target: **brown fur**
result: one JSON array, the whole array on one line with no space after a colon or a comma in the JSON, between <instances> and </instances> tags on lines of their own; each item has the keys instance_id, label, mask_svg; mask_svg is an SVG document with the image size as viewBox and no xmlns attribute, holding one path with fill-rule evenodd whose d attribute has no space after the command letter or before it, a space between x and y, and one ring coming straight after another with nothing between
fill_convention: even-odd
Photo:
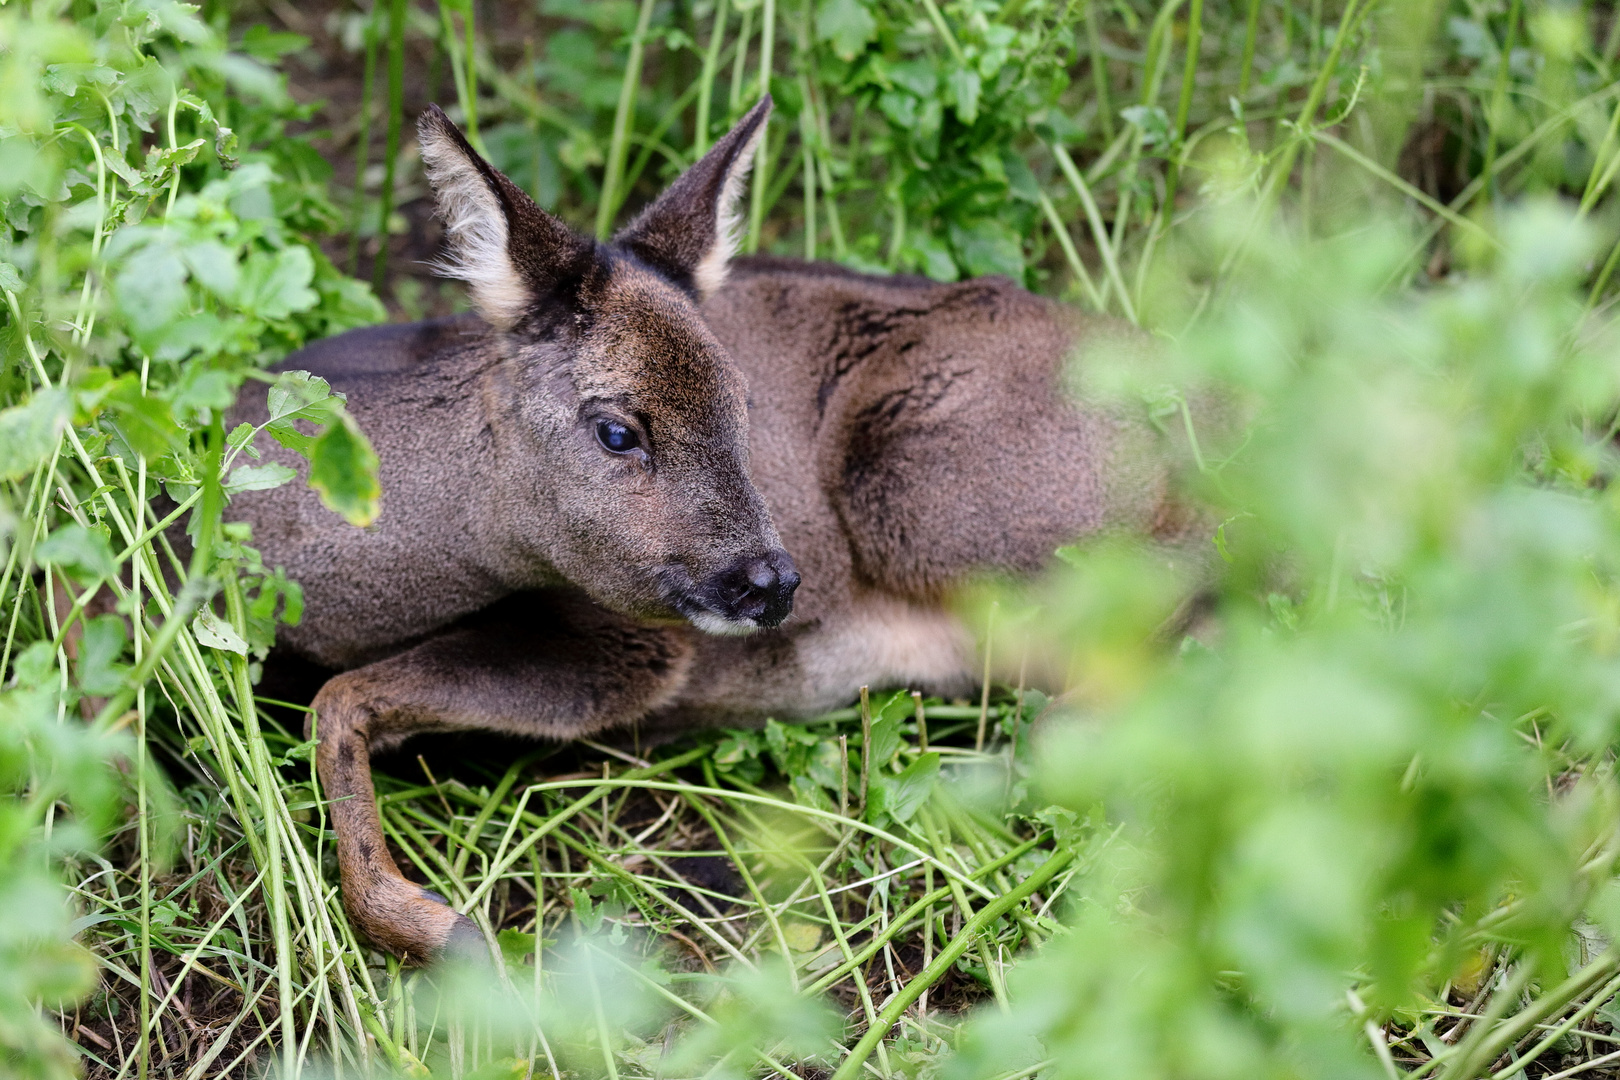
<instances>
[{"instance_id":1,"label":"brown fur","mask_svg":"<svg viewBox=\"0 0 1620 1080\"><path fill-rule=\"evenodd\" d=\"M384 847L368 766L370 752L425 730L479 728L562 740L629 723L676 727L811 714L844 701L857 686L904 685L954 695L973 685L972 639L943 601L951 586L982 570L1036 571L1063 542L1109 529L1149 531L1170 517L1167 456L1141 422L1069 400L1059 385L1064 363L1088 338L1116 331L994 278L951 284L862 276L826 266L762 258L735 261L728 284L700 302L699 263L711 279L737 165L712 162L757 135L748 120L628 229L624 245L595 250L576 290L555 287L501 331L476 318L363 330L320 343L286 362L332 380L375 443L383 465L384 517L365 533L341 524L300 487L239 498L232 512L252 522L267 564L283 564L309 597L304 624L283 634L285 646L343 672L318 694L320 776L333 807L346 904L375 942L417 959L479 942L470 922L401 876ZM675 619L685 613L712 630L732 628L673 601L780 543L804 574L791 619L747 636L717 636ZM652 462L635 465L609 455L581 429L581 401L613 404L650 434ZM521 269L532 294L543 274Z\"/></svg>"}]
</instances>

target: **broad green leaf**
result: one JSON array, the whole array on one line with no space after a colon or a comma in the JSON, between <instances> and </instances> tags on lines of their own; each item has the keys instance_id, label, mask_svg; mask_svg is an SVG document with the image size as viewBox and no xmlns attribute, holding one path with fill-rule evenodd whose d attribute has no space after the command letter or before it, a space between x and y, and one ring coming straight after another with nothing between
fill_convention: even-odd
<instances>
[{"instance_id":1,"label":"broad green leaf","mask_svg":"<svg viewBox=\"0 0 1620 1080\"><path fill-rule=\"evenodd\" d=\"M939 777L941 756L933 751L922 755L898 775L883 777L887 791L887 811L894 820L903 823L909 820L926 801L931 793Z\"/></svg>"},{"instance_id":2,"label":"broad green leaf","mask_svg":"<svg viewBox=\"0 0 1620 1080\"><path fill-rule=\"evenodd\" d=\"M1024 266L1022 239L1009 225L999 219L985 218L966 226L952 224L950 234L962 266L971 277L992 274L1003 274L1017 281L1022 281Z\"/></svg>"},{"instance_id":3,"label":"broad green leaf","mask_svg":"<svg viewBox=\"0 0 1620 1080\"><path fill-rule=\"evenodd\" d=\"M206 604L198 612L190 626L199 644L247 656L247 643L230 623L218 617Z\"/></svg>"},{"instance_id":4,"label":"broad green leaf","mask_svg":"<svg viewBox=\"0 0 1620 1080\"><path fill-rule=\"evenodd\" d=\"M223 489L228 496L244 492L268 490L280 487L296 477L296 470L275 462L268 462L261 465L244 465L233 470Z\"/></svg>"},{"instance_id":5,"label":"broad green leaf","mask_svg":"<svg viewBox=\"0 0 1620 1080\"><path fill-rule=\"evenodd\" d=\"M99 696L107 696L117 692L129 667L120 662L128 640L124 619L111 613L84 621L83 632L80 640L78 665L80 689L86 693Z\"/></svg>"},{"instance_id":6,"label":"broad green leaf","mask_svg":"<svg viewBox=\"0 0 1620 1080\"><path fill-rule=\"evenodd\" d=\"M312 375L306 371L282 371L268 391L267 402L270 421L291 417L310 405L324 400L331 396L330 386L325 379Z\"/></svg>"},{"instance_id":7,"label":"broad green leaf","mask_svg":"<svg viewBox=\"0 0 1620 1080\"><path fill-rule=\"evenodd\" d=\"M837 743L833 739L818 739L816 746L812 750L807 767L808 776L817 783L832 791L837 792L846 780L841 780L840 775L843 770L844 762Z\"/></svg>"},{"instance_id":8,"label":"broad green leaf","mask_svg":"<svg viewBox=\"0 0 1620 1080\"><path fill-rule=\"evenodd\" d=\"M15 480L26 477L49 456L55 448L72 413L72 403L69 395L64 389L55 388L37 393L24 404L0 411L0 479Z\"/></svg>"},{"instance_id":9,"label":"broad green leaf","mask_svg":"<svg viewBox=\"0 0 1620 1080\"><path fill-rule=\"evenodd\" d=\"M963 124L971 125L977 120L981 87L981 78L977 72L969 69L957 69L948 76L948 83L954 103L955 112Z\"/></svg>"},{"instance_id":10,"label":"broad green leaf","mask_svg":"<svg viewBox=\"0 0 1620 1080\"><path fill-rule=\"evenodd\" d=\"M862 0L821 0L816 11L815 25L818 39L831 42L835 53L847 62L853 60L877 34L877 23Z\"/></svg>"},{"instance_id":11,"label":"broad green leaf","mask_svg":"<svg viewBox=\"0 0 1620 1080\"><path fill-rule=\"evenodd\" d=\"M223 411L229 409L235 399L237 377L230 372L207 366L201 362L194 362L186 366L171 399L173 408L177 415L188 419L199 418L209 411Z\"/></svg>"},{"instance_id":12,"label":"broad green leaf","mask_svg":"<svg viewBox=\"0 0 1620 1080\"><path fill-rule=\"evenodd\" d=\"M873 718L871 729L871 746L866 757L871 770L875 773L878 769L887 765L900 750L902 743L899 717L880 711Z\"/></svg>"},{"instance_id":13,"label":"broad green leaf","mask_svg":"<svg viewBox=\"0 0 1620 1080\"><path fill-rule=\"evenodd\" d=\"M151 394L142 394L138 375L124 375L116 380L103 399L111 412L113 423L118 433L134 452L150 460L160 457L180 443L181 434L167 402Z\"/></svg>"},{"instance_id":14,"label":"broad green leaf","mask_svg":"<svg viewBox=\"0 0 1620 1080\"><path fill-rule=\"evenodd\" d=\"M363 526L371 524L380 512L381 487L378 478L378 459L368 440L351 418L345 412L333 419L311 445L309 485L319 493L324 504L354 525Z\"/></svg>"},{"instance_id":15,"label":"broad green leaf","mask_svg":"<svg viewBox=\"0 0 1620 1080\"><path fill-rule=\"evenodd\" d=\"M309 287L314 275L314 261L308 249L300 245L281 249L273 256L260 252L251 255L243 266L238 302L244 310L266 319L279 319L314 306L320 297Z\"/></svg>"},{"instance_id":16,"label":"broad green leaf","mask_svg":"<svg viewBox=\"0 0 1620 1080\"><path fill-rule=\"evenodd\" d=\"M536 951L537 935L513 929L507 929L499 932L497 939L503 955L509 965L520 965Z\"/></svg>"},{"instance_id":17,"label":"broad green leaf","mask_svg":"<svg viewBox=\"0 0 1620 1080\"><path fill-rule=\"evenodd\" d=\"M94 580L112 578L116 573L116 566L106 536L71 522L57 529L35 549L34 558L41 564L67 568L78 572L74 575L86 583Z\"/></svg>"},{"instance_id":18,"label":"broad green leaf","mask_svg":"<svg viewBox=\"0 0 1620 1080\"><path fill-rule=\"evenodd\" d=\"M118 306L138 335L153 336L180 315L187 299L187 267L177 251L168 243L148 242L127 258L114 280Z\"/></svg>"},{"instance_id":19,"label":"broad green leaf","mask_svg":"<svg viewBox=\"0 0 1620 1080\"><path fill-rule=\"evenodd\" d=\"M341 412L342 395L332 393L326 380L311 375L305 371L282 372L269 391L267 401L270 419L266 424L266 431L282 445L308 457L316 437L300 431L294 421L325 423Z\"/></svg>"},{"instance_id":20,"label":"broad green leaf","mask_svg":"<svg viewBox=\"0 0 1620 1080\"><path fill-rule=\"evenodd\" d=\"M236 298L240 279L240 271L236 253L216 240L207 240L188 245L182 250L182 255L195 280L224 302L232 302Z\"/></svg>"}]
</instances>

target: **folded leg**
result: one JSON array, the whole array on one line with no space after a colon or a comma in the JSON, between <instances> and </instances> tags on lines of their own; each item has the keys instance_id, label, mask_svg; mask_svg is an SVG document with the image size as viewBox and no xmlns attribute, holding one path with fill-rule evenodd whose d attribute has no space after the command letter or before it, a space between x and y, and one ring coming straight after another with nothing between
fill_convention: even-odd
<instances>
[{"instance_id":1,"label":"folded leg","mask_svg":"<svg viewBox=\"0 0 1620 1080\"><path fill-rule=\"evenodd\" d=\"M402 956L423 962L453 951L480 949L481 939L471 923L436 895L405 879L386 849L371 776L370 755L420 732L454 730L486 730L556 740L572 739L631 722L674 699L691 665L691 647L678 632L639 626L606 612L575 594L536 593L519 595L396 656L333 677L314 699L319 744L316 763L335 827L345 906L359 927L376 943Z\"/></svg>"}]
</instances>

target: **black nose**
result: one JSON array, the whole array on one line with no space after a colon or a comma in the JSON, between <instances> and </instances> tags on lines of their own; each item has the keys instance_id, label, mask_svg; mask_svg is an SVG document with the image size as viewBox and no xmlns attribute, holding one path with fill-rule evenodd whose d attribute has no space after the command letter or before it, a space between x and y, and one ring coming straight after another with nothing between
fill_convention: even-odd
<instances>
[{"instance_id":1,"label":"black nose","mask_svg":"<svg viewBox=\"0 0 1620 1080\"><path fill-rule=\"evenodd\" d=\"M706 590L722 614L731 621L747 621L766 628L777 626L791 613L793 595L801 580L791 556L779 549L760 555L744 557L710 579Z\"/></svg>"}]
</instances>

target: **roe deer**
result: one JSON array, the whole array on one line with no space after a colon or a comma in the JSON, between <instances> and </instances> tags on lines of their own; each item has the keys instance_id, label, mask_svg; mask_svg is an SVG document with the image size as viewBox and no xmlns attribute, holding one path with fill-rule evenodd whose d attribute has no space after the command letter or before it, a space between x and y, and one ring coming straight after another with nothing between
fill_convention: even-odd
<instances>
[{"instance_id":1,"label":"roe deer","mask_svg":"<svg viewBox=\"0 0 1620 1080\"><path fill-rule=\"evenodd\" d=\"M579 239L480 158L436 108L421 119L422 154L449 230L450 272L468 281L478 315L350 332L307 348L282 366L320 374L341 391L380 455L385 503L380 523L365 532L343 525L300 486L238 496L231 512L250 522L267 566L279 564L307 590L305 622L282 633L283 646L340 672L316 695L319 775L332 808L346 906L376 943L418 961L482 944L472 922L402 875L388 854L376 809L369 755L420 731L474 728L563 740L634 722L673 727L813 714L844 701L859 685L904 685L955 696L973 685L973 639L945 605L949 587L980 570L1035 571L1062 542L1114 528L1150 533L1175 528L1168 457L1147 424L1068 399L1060 371L1078 343L1109 328L997 278L950 284L866 276L824 265L755 257L729 263L736 199L770 106L768 98L606 246Z\"/></svg>"}]
</instances>

